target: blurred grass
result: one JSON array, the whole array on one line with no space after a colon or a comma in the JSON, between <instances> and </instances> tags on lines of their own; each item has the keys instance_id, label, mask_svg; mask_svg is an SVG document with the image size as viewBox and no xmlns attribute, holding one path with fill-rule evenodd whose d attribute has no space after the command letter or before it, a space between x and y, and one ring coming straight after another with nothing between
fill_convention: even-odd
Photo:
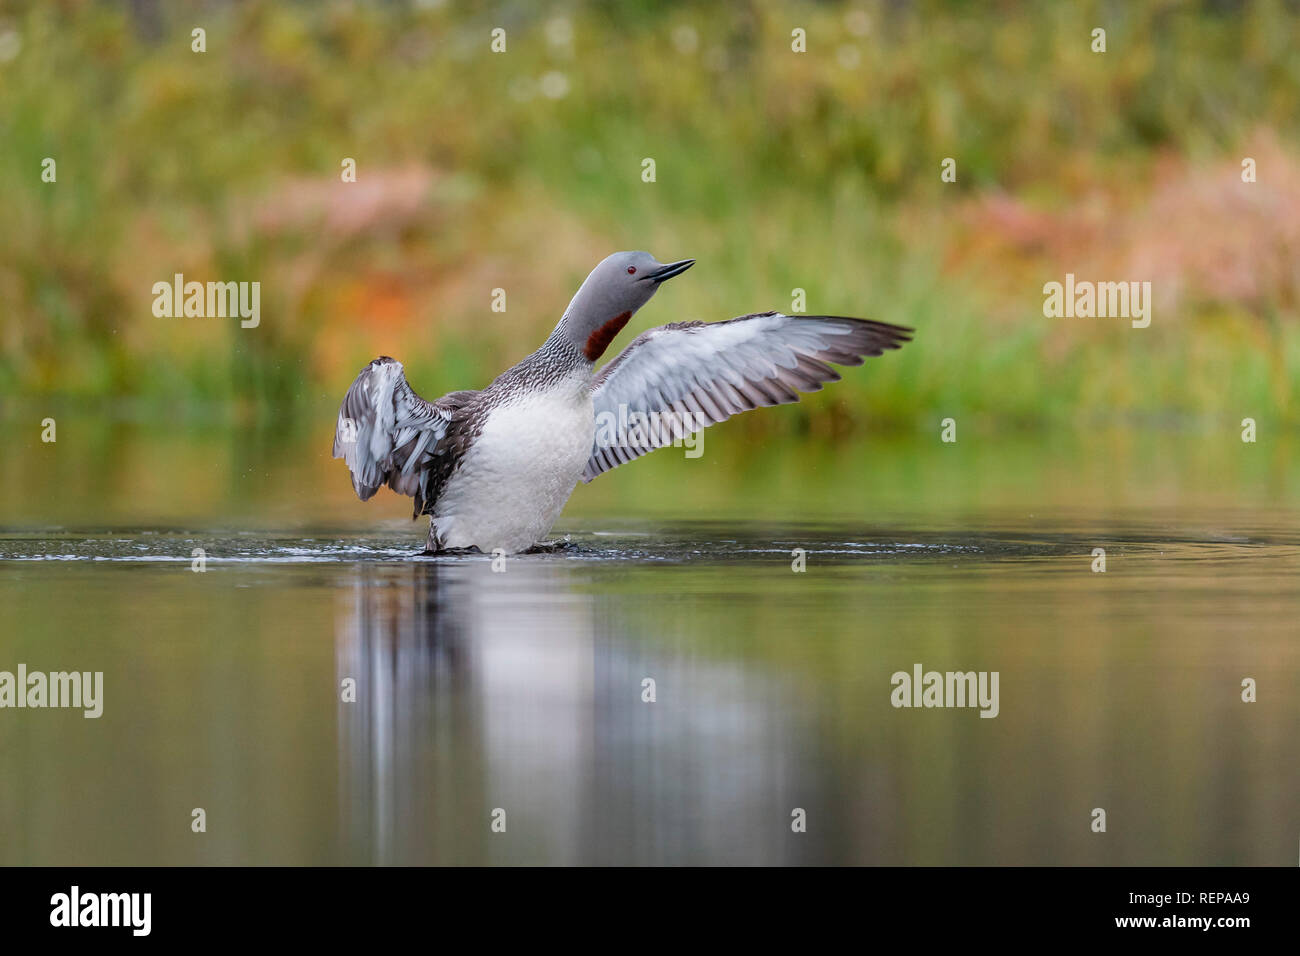
<instances>
[{"instance_id":1,"label":"blurred grass","mask_svg":"<svg viewBox=\"0 0 1300 956\"><path fill-rule=\"evenodd\" d=\"M791 415L745 421L748 429L904 426L953 414L1027 424L1070 417L1193 416L1296 419L1300 352L1298 313L1300 81L1295 5L1276 3L1068 4L971 10L960 4L570 4L543 10L524 5L57 2L11 6L0 14L0 304L0 397L34 402L123 400L142 417L208 415L289 423L335 403L359 367L376 354L395 354L424 394L482 385L541 341L592 264L616 248L647 248L663 259L695 256L701 263L639 314L630 333L665 321L791 308L791 289L806 288L808 312L858 314L918 327L916 344L856 372ZM1070 272L1098 280L1155 279L1157 300L1152 328L1132 331L1122 319L1044 319L1041 286ZM263 318L255 331L225 319L155 319L150 287L179 271L189 280L260 280ZM1260 159L1259 184L1240 183L1241 156ZM1092 27L1107 28L1107 54L1089 51ZM792 28L807 29L808 54L790 52ZM507 29L507 53L489 52L490 30ZM957 158L957 183L940 182L940 160ZM356 158L359 182L340 182L342 158ZM207 29L207 53L190 52L192 27ZM45 156L58 160L57 184L39 181ZM491 312L492 289L507 290L508 312ZM642 158L656 159L657 182L641 182Z\"/></svg>"}]
</instances>

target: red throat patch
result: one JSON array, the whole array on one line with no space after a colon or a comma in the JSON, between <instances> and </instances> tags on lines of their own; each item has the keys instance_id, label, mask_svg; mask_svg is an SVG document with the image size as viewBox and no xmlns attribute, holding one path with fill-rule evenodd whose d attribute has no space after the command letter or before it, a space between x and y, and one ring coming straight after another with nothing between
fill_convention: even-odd
<instances>
[{"instance_id":1,"label":"red throat patch","mask_svg":"<svg viewBox=\"0 0 1300 956\"><path fill-rule=\"evenodd\" d=\"M591 334L584 348L584 354L587 359L594 362L604 353L615 336L623 329L630 319L632 312L624 312L609 320Z\"/></svg>"}]
</instances>

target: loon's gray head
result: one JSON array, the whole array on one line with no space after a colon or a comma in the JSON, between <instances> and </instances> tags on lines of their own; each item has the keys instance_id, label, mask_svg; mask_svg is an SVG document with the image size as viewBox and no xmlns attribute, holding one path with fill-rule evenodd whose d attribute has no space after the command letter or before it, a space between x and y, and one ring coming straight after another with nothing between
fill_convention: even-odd
<instances>
[{"instance_id":1,"label":"loon's gray head","mask_svg":"<svg viewBox=\"0 0 1300 956\"><path fill-rule=\"evenodd\" d=\"M569 340L591 363L598 359L636 311L648 302L663 281L680 274L693 265L695 260L687 259L668 264L661 263L648 253L637 251L613 253L596 266L573 297L562 321Z\"/></svg>"}]
</instances>

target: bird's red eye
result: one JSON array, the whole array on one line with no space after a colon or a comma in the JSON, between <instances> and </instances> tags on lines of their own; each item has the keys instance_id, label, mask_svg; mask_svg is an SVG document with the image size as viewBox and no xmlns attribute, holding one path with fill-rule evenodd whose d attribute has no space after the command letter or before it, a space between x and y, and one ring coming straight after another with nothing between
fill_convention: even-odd
<instances>
[{"instance_id":1,"label":"bird's red eye","mask_svg":"<svg viewBox=\"0 0 1300 956\"><path fill-rule=\"evenodd\" d=\"M636 273L636 268L633 266L629 266L627 269L627 273L631 275Z\"/></svg>"}]
</instances>

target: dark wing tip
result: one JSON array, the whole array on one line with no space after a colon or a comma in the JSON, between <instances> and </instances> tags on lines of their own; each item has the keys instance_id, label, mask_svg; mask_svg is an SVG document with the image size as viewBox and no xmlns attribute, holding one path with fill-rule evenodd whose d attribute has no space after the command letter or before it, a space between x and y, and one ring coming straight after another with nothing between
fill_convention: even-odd
<instances>
[{"instance_id":1,"label":"dark wing tip","mask_svg":"<svg viewBox=\"0 0 1300 956\"><path fill-rule=\"evenodd\" d=\"M883 338L893 339L901 342L911 340L915 328L855 317L831 315L817 315L815 316L792 316L797 319L815 319L845 322L870 331Z\"/></svg>"},{"instance_id":2,"label":"dark wing tip","mask_svg":"<svg viewBox=\"0 0 1300 956\"><path fill-rule=\"evenodd\" d=\"M828 344L828 348L818 356L823 359L839 365L855 367L863 365L866 358L877 357L889 350L896 350L912 340L914 329L893 324L845 316L822 315L805 317L808 319L850 325L850 332L840 340Z\"/></svg>"}]
</instances>

